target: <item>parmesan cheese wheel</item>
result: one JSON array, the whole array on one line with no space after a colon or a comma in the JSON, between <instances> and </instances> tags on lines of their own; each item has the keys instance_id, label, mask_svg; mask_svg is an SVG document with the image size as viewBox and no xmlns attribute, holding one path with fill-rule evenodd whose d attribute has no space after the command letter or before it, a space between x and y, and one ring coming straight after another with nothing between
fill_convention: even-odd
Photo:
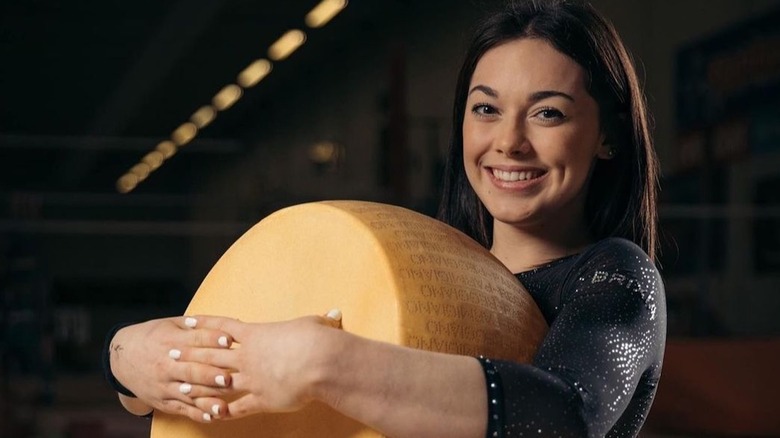
<instances>
[{"instance_id":1,"label":"parmesan cheese wheel","mask_svg":"<svg viewBox=\"0 0 780 438\"><path fill-rule=\"evenodd\" d=\"M341 308L343 329L360 336L414 348L458 354L529 362L547 330L544 319L532 298L515 277L484 248L464 234L434 219L400 207L360 201L327 201L300 205L280 210L261 221L235 242L215 265L197 291L185 313L227 316L250 322L281 321L314 314L321 315L333 308ZM295 413L253 415L243 419L200 424L181 417L155 411L151 434L152 438L345 437L378 437L378 433L320 403L314 403Z\"/></svg>"}]
</instances>

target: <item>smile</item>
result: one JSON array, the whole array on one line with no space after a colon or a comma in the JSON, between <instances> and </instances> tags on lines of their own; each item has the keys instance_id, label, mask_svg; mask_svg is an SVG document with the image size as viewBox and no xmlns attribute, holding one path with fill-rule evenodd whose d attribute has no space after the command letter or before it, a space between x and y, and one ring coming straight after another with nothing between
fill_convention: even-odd
<instances>
[{"instance_id":1,"label":"smile","mask_svg":"<svg viewBox=\"0 0 780 438\"><path fill-rule=\"evenodd\" d=\"M492 171L493 176L498 180L504 182L509 182L526 181L538 178L544 174L544 172L539 170L513 171L505 171L493 168Z\"/></svg>"}]
</instances>

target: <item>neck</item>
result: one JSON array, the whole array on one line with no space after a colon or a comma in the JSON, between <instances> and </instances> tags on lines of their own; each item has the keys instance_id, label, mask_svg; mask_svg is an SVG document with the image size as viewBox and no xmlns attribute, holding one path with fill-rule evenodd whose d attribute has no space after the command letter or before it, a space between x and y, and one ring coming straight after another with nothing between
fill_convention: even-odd
<instances>
[{"instance_id":1,"label":"neck","mask_svg":"<svg viewBox=\"0 0 780 438\"><path fill-rule=\"evenodd\" d=\"M492 254L497 258L513 273L523 272L555 259L580 252L586 246L592 241L586 227L581 223L575 226L563 227L546 224L529 227L522 227L497 221L494 220Z\"/></svg>"}]
</instances>

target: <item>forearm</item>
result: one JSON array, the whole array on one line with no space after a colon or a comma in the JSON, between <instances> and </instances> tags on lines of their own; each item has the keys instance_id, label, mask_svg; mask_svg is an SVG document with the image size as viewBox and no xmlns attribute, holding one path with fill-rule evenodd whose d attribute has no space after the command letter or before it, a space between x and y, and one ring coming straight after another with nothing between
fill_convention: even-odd
<instances>
[{"instance_id":1,"label":"forearm","mask_svg":"<svg viewBox=\"0 0 780 438\"><path fill-rule=\"evenodd\" d=\"M475 358L422 351L365 339L343 332L335 332L329 355L316 390L316 397L342 413L359 421L391 437L484 437L487 420L487 397L482 368Z\"/></svg>"}]
</instances>

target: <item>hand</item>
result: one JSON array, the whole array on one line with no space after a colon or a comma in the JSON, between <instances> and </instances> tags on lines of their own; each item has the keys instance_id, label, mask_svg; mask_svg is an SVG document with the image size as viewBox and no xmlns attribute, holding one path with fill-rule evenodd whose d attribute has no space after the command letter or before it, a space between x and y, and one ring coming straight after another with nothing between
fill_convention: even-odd
<instances>
[{"instance_id":1,"label":"hand","mask_svg":"<svg viewBox=\"0 0 780 438\"><path fill-rule=\"evenodd\" d=\"M210 396L195 398L196 406L205 411L218 412L214 406L220 406L226 398L233 399L224 410L218 411L222 418L237 418L260 412L288 412L300 409L313 400L313 391L319 377L317 371L325 359L329 346L329 338L340 325L341 313L336 310L328 313L325 317L313 316L275 323L246 323L227 318L203 316L197 316L199 326L228 334L240 345L231 350L221 349L183 348L181 360L210 365L216 369L233 369L231 391L223 391L220 397Z\"/></svg>"},{"instance_id":2,"label":"hand","mask_svg":"<svg viewBox=\"0 0 780 438\"><path fill-rule=\"evenodd\" d=\"M213 412L226 411L226 403L217 401L219 408L213 408L214 402L205 411L195 406L194 397L219 396L231 383L229 373L215 366L188 362L181 357L181 349L186 348L190 351L201 349L227 350L233 340L229 334L216 330L199 327L196 319L180 317L153 320L126 327L118 331L112 340L110 348L110 366L115 377L139 398L135 399L119 396L127 409L136 414L142 414L145 406L169 413L183 415L200 422L210 421Z\"/></svg>"}]
</instances>

